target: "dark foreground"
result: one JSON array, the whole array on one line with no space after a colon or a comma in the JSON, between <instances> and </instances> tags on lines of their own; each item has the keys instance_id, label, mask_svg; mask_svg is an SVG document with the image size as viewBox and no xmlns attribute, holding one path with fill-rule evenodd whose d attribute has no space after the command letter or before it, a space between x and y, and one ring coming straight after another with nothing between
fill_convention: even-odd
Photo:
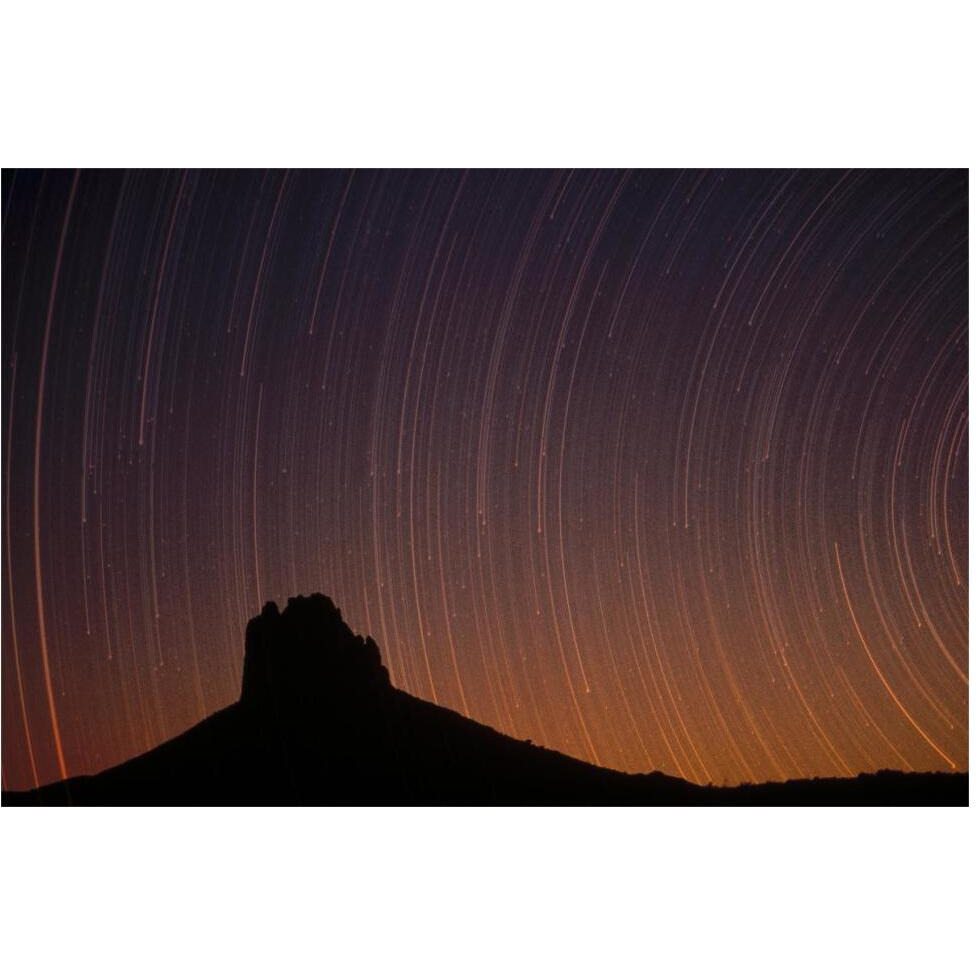
<instances>
[{"instance_id":1,"label":"dark foreground","mask_svg":"<svg viewBox=\"0 0 977 977\"><path fill-rule=\"evenodd\" d=\"M519 740L392 687L375 642L353 635L328 597L292 598L283 613L270 603L248 626L241 700L148 753L93 776L74 778L27 792L3 792L3 805L580 805L733 806L774 805L837 806L967 806L969 774L880 772L849 779L812 779L725 788L699 786L660 773L628 774L603 768Z\"/></svg>"}]
</instances>

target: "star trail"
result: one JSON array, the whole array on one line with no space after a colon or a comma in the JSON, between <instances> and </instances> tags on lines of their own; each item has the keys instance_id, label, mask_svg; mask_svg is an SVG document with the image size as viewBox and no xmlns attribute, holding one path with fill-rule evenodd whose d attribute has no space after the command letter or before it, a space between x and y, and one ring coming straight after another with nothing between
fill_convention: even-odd
<instances>
[{"instance_id":1,"label":"star trail","mask_svg":"<svg viewBox=\"0 0 977 977\"><path fill-rule=\"evenodd\" d=\"M3 453L3 787L13 790L104 768L150 748L238 698L245 623L268 601L319 590L333 597L355 631L376 637L395 685L519 737L624 771L660 770L704 784L852 774L879 769L968 769L967 476L968 178L966 171L160 171L2 172Z\"/></svg>"}]
</instances>

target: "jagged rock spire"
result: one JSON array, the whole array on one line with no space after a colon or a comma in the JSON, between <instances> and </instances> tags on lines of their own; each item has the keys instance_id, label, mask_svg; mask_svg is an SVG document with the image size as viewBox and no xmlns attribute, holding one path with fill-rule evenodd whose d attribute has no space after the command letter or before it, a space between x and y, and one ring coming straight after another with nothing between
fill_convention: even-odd
<instances>
[{"instance_id":1,"label":"jagged rock spire","mask_svg":"<svg viewBox=\"0 0 977 977\"><path fill-rule=\"evenodd\" d=\"M252 619L247 625L241 702L250 705L273 703L285 707L291 699L296 702L366 694L389 686L389 674L382 664L379 650L373 638L357 636L343 620L340 611L331 599L321 594L290 598L283 613L274 602L267 603L259 616Z\"/></svg>"}]
</instances>

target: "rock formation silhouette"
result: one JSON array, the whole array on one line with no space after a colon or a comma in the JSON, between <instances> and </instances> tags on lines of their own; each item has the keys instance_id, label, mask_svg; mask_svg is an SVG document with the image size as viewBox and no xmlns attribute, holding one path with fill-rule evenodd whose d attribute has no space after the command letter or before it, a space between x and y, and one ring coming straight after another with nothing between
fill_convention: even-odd
<instances>
[{"instance_id":1,"label":"rock formation silhouette","mask_svg":"<svg viewBox=\"0 0 977 977\"><path fill-rule=\"evenodd\" d=\"M93 776L76 777L31 791L3 793L3 804L221 804L682 805L837 804L967 805L968 774L910 774L886 771L850 779L825 779L724 788L699 786L661 773L629 774L602 768L509 736L393 687L375 641L354 634L328 596L290 598L283 612L271 602L247 625L241 700L144 755Z\"/></svg>"}]
</instances>

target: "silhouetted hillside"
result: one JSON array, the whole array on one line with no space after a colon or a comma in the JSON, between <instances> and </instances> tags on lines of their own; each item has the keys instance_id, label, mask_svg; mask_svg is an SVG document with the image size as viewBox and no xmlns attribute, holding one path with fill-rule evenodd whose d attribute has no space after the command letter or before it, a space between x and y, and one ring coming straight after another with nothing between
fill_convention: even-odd
<instances>
[{"instance_id":1,"label":"silhouetted hillside","mask_svg":"<svg viewBox=\"0 0 977 977\"><path fill-rule=\"evenodd\" d=\"M511 737L392 687L374 640L354 635L328 597L291 598L283 613L272 603L247 625L242 698L179 736L138 757L94 776L73 778L32 791L4 793L3 804L354 804L610 805L967 805L968 774L909 774L887 771L850 779L823 779L725 788L702 787L659 773L633 775L602 768Z\"/></svg>"}]
</instances>

